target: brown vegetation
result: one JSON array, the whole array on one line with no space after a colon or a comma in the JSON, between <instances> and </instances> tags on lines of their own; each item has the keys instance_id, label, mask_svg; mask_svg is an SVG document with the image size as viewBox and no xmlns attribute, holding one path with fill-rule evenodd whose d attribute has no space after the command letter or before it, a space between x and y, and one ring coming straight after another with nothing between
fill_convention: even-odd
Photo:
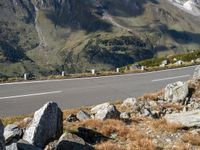
<instances>
[{"instance_id":1,"label":"brown vegetation","mask_svg":"<svg viewBox=\"0 0 200 150\"><path fill-rule=\"evenodd\" d=\"M200 146L200 134L198 133L185 133L182 137L182 141L186 143L190 143L192 145Z\"/></svg>"},{"instance_id":2,"label":"brown vegetation","mask_svg":"<svg viewBox=\"0 0 200 150\"><path fill-rule=\"evenodd\" d=\"M163 97L164 93L164 90L161 91L160 91L153 93L145 93L144 96L139 99L143 100L152 100L156 101L159 100L160 97Z\"/></svg>"},{"instance_id":3,"label":"brown vegetation","mask_svg":"<svg viewBox=\"0 0 200 150\"><path fill-rule=\"evenodd\" d=\"M164 119L161 119L157 120L152 120L150 121L150 125L156 130L160 130L165 132L165 131L174 133L178 131L178 130L183 128L180 124L170 123L168 122Z\"/></svg>"}]
</instances>

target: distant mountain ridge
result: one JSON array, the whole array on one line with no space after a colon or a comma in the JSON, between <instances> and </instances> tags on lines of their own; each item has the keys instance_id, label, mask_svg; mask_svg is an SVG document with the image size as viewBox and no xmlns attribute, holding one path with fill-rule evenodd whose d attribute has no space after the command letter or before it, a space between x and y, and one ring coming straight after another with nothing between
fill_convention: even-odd
<instances>
[{"instance_id":1,"label":"distant mountain ridge","mask_svg":"<svg viewBox=\"0 0 200 150\"><path fill-rule=\"evenodd\" d=\"M26 72L36 76L41 75L48 75L54 73L58 73L65 69L69 73L80 72L84 72L94 68L98 70L108 70L135 62L140 60L157 56L164 56L170 54L200 49L200 27L199 14L200 0L194 0L116 0L114 3L113 0L0 0L0 76L19 76Z\"/></svg>"}]
</instances>

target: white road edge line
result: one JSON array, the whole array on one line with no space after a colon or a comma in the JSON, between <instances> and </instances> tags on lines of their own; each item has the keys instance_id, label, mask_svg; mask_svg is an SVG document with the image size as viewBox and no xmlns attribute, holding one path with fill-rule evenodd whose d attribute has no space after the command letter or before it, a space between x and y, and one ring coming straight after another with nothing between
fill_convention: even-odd
<instances>
[{"instance_id":1,"label":"white road edge line","mask_svg":"<svg viewBox=\"0 0 200 150\"><path fill-rule=\"evenodd\" d=\"M31 81L17 82L5 83L1 83L0 86L9 85L16 85L27 84L42 83L56 82L69 81L87 80L92 79L110 78L121 77L131 76L135 76L149 74L164 72L176 70L180 70L188 68L194 68L199 65L195 65L195 66L184 67L180 68L171 69L156 71L149 72L139 73L130 74L114 75L108 76L92 77L77 78L67 79L62 79L46 80Z\"/></svg>"},{"instance_id":2,"label":"white road edge line","mask_svg":"<svg viewBox=\"0 0 200 150\"><path fill-rule=\"evenodd\" d=\"M161 81L170 80L180 78L190 77L192 75L181 75L183 76L178 76L165 78L152 80L152 82L156 82Z\"/></svg>"},{"instance_id":3,"label":"white road edge line","mask_svg":"<svg viewBox=\"0 0 200 150\"><path fill-rule=\"evenodd\" d=\"M11 99L18 98L27 97L38 96L42 95L55 94L61 93L63 91L52 91L50 92L36 93L29 94L23 95L7 96L8 97L0 97L0 100L7 99Z\"/></svg>"}]
</instances>

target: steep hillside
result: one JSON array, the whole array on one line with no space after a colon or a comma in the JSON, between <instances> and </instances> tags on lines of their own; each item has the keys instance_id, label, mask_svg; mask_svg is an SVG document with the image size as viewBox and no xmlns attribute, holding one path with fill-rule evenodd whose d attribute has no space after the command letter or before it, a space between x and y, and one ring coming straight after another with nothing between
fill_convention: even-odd
<instances>
[{"instance_id":1,"label":"steep hillside","mask_svg":"<svg viewBox=\"0 0 200 150\"><path fill-rule=\"evenodd\" d=\"M111 0L25 0L0 0L0 76L17 76L22 75L25 71L37 76L57 73L64 69L69 73L86 71L92 68L108 70L117 67L123 66L145 58L150 58L157 55L162 56L173 53L186 52L184 51L200 49L200 32L199 25L200 25L198 12L199 8L199 1L189 1L143 0L117 0L114 2ZM191 10L189 11L182 8L184 4L189 7L183 7Z\"/></svg>"}]
</instances>

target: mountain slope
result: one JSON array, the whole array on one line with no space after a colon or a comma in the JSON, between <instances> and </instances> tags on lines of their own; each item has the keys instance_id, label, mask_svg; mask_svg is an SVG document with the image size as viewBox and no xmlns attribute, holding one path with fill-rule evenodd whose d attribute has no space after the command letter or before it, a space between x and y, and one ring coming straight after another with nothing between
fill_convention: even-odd
<instances>
[{"instance_id":1,"label":"mountain slope","mask_svg":"<svg viewBox=\"0 0 200 150\"><path fill-rule=\"evenodd\" d=\"M0 4L0 75L11 76L21 75L25 72L29 72L34 75L45 75L59 72L64 69L69 73L86 71L92 68L101 69L110 69L132 63L139 60L156 56L164 56L168 54L193 50L200 49L200 32L199 25L200 25L198 13L194 14L190 12L198 12L200 4L198 0L194 1L178 0L170 1L162 0L117 0L114 2L111 0L22 0L2 0Z\"/></svg>"}]
</instances>

